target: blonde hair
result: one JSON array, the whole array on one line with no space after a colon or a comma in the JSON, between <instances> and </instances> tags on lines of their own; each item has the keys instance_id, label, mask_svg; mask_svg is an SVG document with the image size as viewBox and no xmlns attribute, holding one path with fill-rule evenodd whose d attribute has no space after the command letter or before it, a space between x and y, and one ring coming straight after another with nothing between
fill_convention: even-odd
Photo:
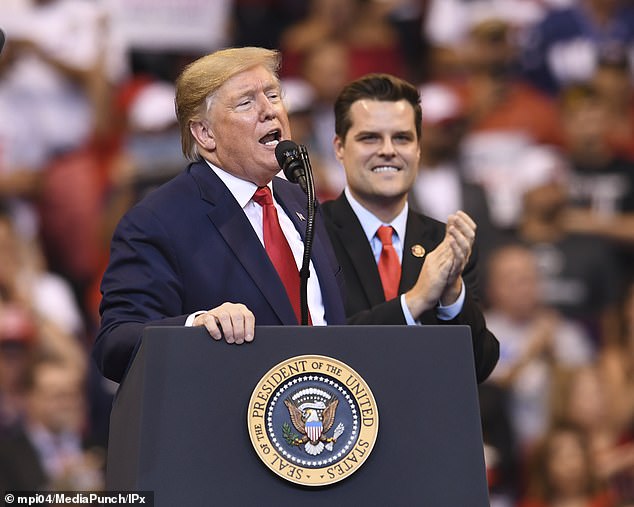
<instances>
[{"instance_id":1,"label":"blonde hair","mask_svg":"<svg viewBox=\"0 0 634 507\"><path fill-rule=\"evenodd\" d=\"M176 115L180 126L182 150L186 158L193 161L200 159L197 144L190 130L190 124L195 121L200 121L209 108L213 94L228 80L235 75L259 65L264 67L277 77L280 64L280 56L279 51L256 47L244 47L240 48L231 48L220 50L200 58L187 66L176 80L176 94L175 99Z\"/></svg>"}]
</instances>

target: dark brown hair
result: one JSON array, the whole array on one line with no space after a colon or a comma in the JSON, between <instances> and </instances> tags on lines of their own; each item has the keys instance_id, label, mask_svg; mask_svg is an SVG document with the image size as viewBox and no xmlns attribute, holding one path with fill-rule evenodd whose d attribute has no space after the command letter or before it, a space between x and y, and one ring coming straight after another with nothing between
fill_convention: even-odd
<instances>
[{"instance_id":1,"label":"dark brown hair","mask_svg":"<svg viewBox=\"0 0 634 507\"><path fill-rule=\"evenodd\" d=\"M343 140L351 126L351 121L349 112L353 103L360 100L367 99L378 101L396 102L400 100L405 100L411 104L414 110L416 133L420 140L421 133L422 112L418 90L411 84L390 74L369 74L350 83L341 91L334 105L335 119L335 133Z\"/></svg>"}]
</instances>

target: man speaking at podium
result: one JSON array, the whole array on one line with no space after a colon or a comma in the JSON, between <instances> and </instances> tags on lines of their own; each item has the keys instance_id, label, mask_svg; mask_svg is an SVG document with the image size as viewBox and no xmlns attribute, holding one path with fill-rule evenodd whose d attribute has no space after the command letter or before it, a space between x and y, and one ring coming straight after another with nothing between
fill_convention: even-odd
<instances>
[{"instance_id":1,"label":"man speaking at podium","mask_svg":"<svg viewBox=\"0 0 634 507\"><path fill-rule=\"evenodd\" d=\"M254 339L254 325L296 325L299 321L299 269L303 253L303 237L306 226L306 197L299 186L274 176L280 171L274 149L281 140L290 139L289 124L277 77L279 54L263 48L231 48L200 58L185 69L176 82L176 106L184 155L192 162L186 170L144 198L121 219L112 239L110 261L102 281L101 324L93 354L103 375L120 382L148 325L184 325L205 326L214 339L240 344ZM313 325L345 324L341 287L344 281L319 214L316 221L307 294L310 319Z\"/></svg>"},{"instance_id":2,"label":"man speaking at podium","mask_svg":"<svg viewBox=\"0 0 634 507\"><path fill-rule=\"evenodd\" d=\"M498 359L499 347L497 340L487 328L483 315L474 298L477 291L476 256L473 251L476 225L466 213L459 211L448 218L447 225L408 210L407 197L418 172L422 113L418 91L414 86L391 75L379 74L363 77L347 85L335 101L335 151L346 172L347 187L337 200L324 203L322 208L335 251L344 272L346 283L346 313L351 324L456 324L469 325L471 329L477 379L481 382L488 377Z\"/></svg>"}]
</instances>

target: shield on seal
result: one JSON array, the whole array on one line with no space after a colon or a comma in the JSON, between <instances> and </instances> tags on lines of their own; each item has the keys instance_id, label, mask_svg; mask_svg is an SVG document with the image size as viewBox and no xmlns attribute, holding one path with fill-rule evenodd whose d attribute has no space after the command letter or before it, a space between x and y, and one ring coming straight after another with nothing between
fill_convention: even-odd
<instances>
[{"instance_id":1,"label":"shield on seal","mask_svg":"<svg viewBox=\"0 0 634 507\"><path fill-rule=\"evenodd\" d=\"M319 439L322 433L323 426L322 421L319 420L315 421L307 421L305 425L306 433L309 438L311 442L315 442L319 441Z\"/></svg>"}]
</instances>

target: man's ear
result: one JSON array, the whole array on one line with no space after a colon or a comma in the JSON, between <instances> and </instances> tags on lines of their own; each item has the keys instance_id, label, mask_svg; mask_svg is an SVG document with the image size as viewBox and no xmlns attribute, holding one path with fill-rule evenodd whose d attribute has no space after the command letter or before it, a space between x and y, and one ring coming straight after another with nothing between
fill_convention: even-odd
<instances>
[{"instance_id":1,"label":"man's ear","mask_svg":"<svg viewBox=\"0 0 634 507\"><path fill-rule=\"evenodd\" d=\"M211 152L215 149L216 145L215 137L209 126L206 122L198 121L192 121L189 126L191 134L192 134L198 144L206 150Z\"/></svg>"},{"instance_id":2,"label":"man's ear","mask_svg":"<svg viewBox=\"0 0 634 507\"><path fill-rule=\"evenodd\" d=\"M343 162L344 147L344 143L340 136L335 136L334 141L333 139L333 144L335 155L339 162Z\"/></svg>"}]
</instances>

